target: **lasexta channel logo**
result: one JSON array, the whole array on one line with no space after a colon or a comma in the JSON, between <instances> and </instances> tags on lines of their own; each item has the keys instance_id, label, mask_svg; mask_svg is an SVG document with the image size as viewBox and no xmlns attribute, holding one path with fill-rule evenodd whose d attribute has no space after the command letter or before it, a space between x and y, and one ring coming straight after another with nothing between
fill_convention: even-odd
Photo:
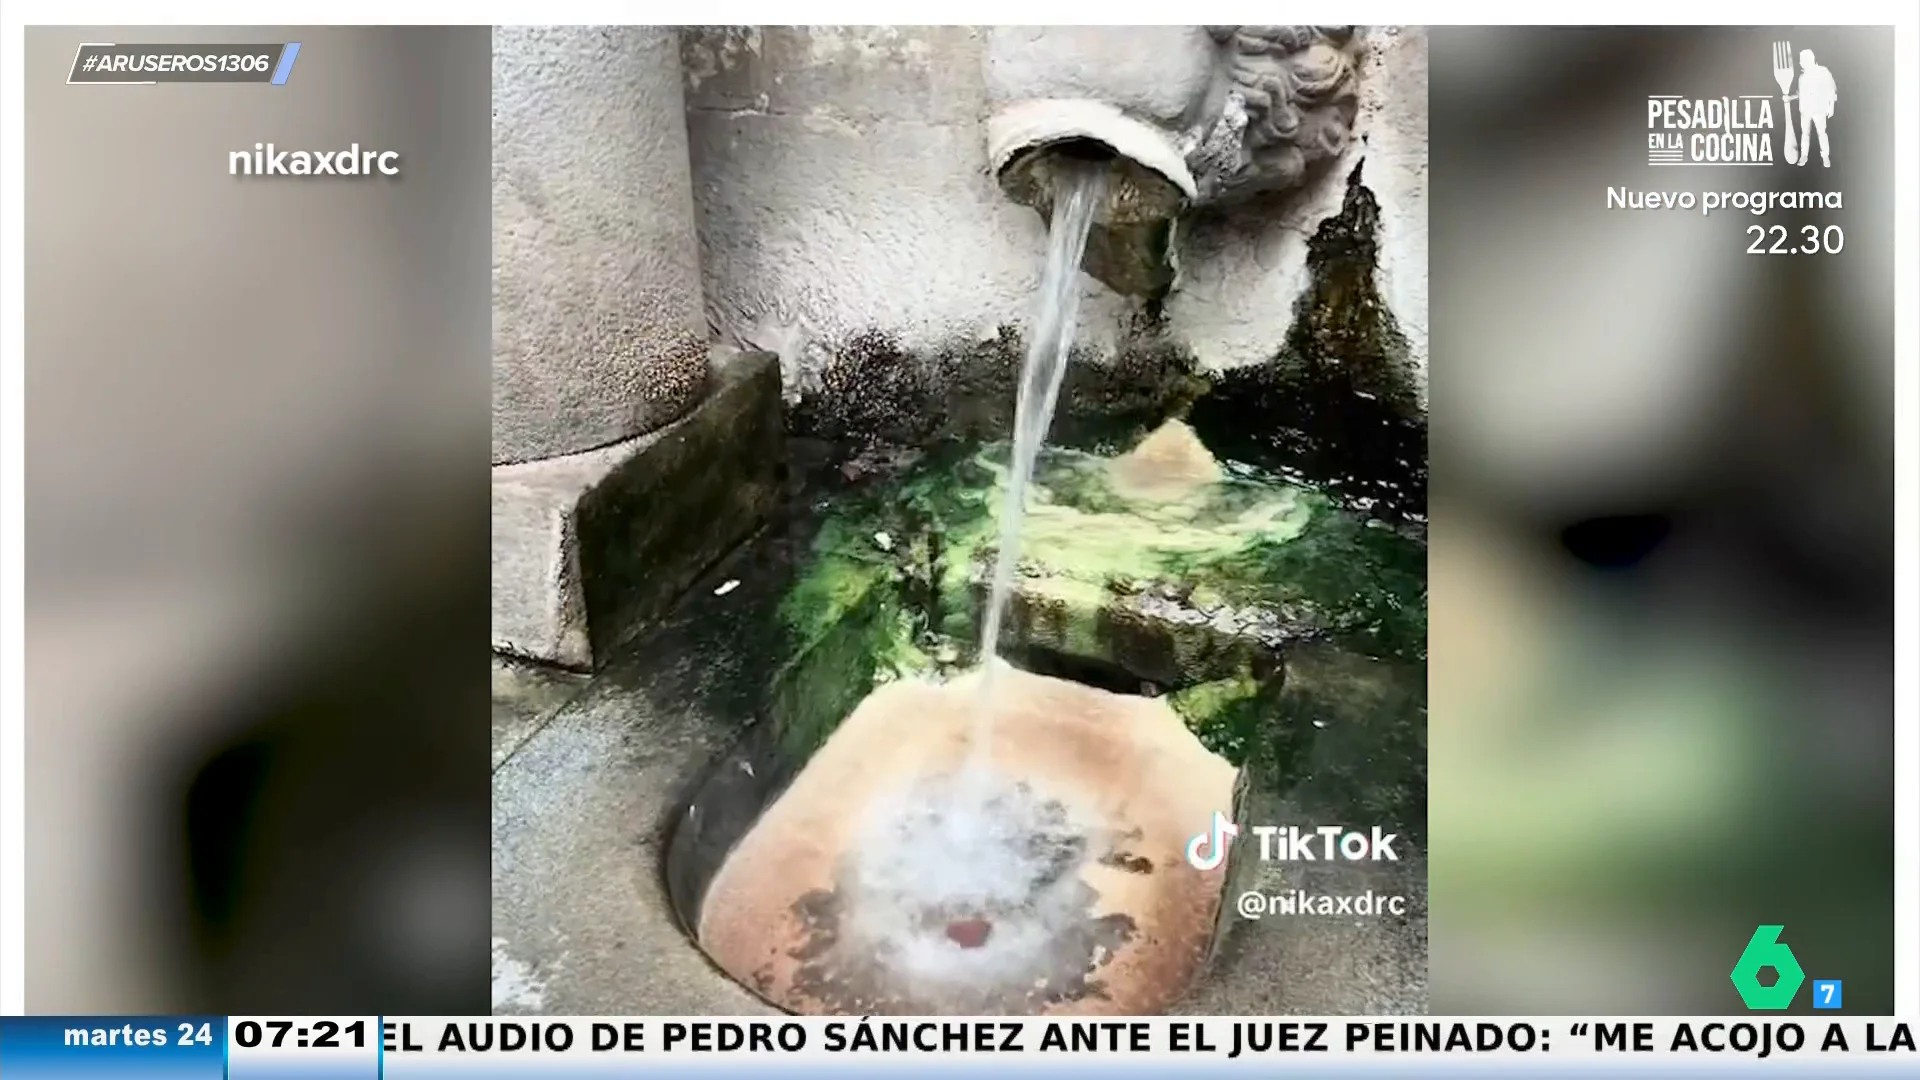
<instances>
[{"instance_id":1,"label":"lasexta channel logo","mask_svg":"<svg viewBox=\"0 0 1920 1080\"><path fill-rule=\"evenodd\" d=\"M1754 932L1730 975L1734 987L1748 1009L1758 1011L1780 1011L1790 1008L1799 989L1806 979L1802 968L1791 947L1779 940L1784 930L1783 925L1760 925ZM1813 1008L1818 1009L1838 1009L1842 1007L1842 981L1821 979L1813 982ZM1770 985L1762 982L1761 974L1770 968L1775 974Z\"/></svg>"}]
</instances>

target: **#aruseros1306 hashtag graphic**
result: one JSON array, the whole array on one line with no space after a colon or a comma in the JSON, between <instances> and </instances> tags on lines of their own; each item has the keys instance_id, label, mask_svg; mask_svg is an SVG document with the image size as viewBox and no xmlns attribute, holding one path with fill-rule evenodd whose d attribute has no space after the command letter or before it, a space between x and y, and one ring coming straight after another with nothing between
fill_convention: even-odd
<instances>
[{"instance_id":1,"label":"#aruseros1306 hashtag graphic","mask_svg":"<svg viewBox=\"0 0 1920 1080\"><path fill-rule=\"evenodd\" d=\"M86 43L79 46L67 80L68 84L119 85L149 85L163 83L252 83L285 86L300 50L300 43L262 44L140 44Z\"/></svg>"}]
</instances>

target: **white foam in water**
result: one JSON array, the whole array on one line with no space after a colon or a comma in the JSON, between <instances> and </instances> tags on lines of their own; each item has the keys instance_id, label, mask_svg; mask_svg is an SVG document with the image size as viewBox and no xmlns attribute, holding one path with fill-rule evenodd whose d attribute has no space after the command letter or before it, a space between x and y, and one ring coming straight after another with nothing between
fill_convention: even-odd
<instances>
[{"instance_id":1,"label":"white foam in water","mask_svg":"<svg viewBox=\"0 0 1920 1080\"><path fill-rule=\"evenodd\" d=\"M1058 804L977 767L968 775L916 780L876 806L848 885L853 917L849 921L861 947L879 959L897 980L929 991L958 986L990 990L1017 978L1029 978L1037 959L1085 912L1077 873L1086 851L1085 834ZM973 920L987 923L986 938L970 947L949 935L952 924Z\"/></svg>"}]
</instances>

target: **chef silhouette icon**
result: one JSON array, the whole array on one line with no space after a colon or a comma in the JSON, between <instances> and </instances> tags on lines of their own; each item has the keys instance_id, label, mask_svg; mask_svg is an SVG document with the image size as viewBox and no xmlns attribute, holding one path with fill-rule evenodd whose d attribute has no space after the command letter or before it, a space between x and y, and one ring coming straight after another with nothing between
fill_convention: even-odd
<instances>
[{"instance_id":1,"label":"chef silhouette icon","mask_svg":"<svg viewBox=\"0 0 1920 1080\"><path fill-rule=\"evenodd\" d=\"M1799 134L1797 159L1795 155L1791 112L1787 119L1787 138L1785 156L1798 166L1806 166L1814 139L1817 135L1823 168L1831 166L1828 124L1835 112L1838 96L1836 83L1830 70L1819 63L1812 49L1802 49L1798 54L1798 94L1782 96L1785 102L1799 101ZM1775 49L1775 72L1784 92L1793 75L1788 59L1790 48L1782 48L1786 43L1777 43Z\"/></svg>"}]
</instances>

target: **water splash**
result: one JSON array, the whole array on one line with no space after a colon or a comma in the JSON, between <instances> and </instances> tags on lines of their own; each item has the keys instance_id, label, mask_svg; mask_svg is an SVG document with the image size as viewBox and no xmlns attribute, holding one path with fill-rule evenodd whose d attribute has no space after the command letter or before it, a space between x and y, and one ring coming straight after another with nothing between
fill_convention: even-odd
<instances>
[{"instance_id":1,"label":"water splash","mask_svg":"<svg viewBox=\"0 0 1920 1080\"><path fill-rule=\"evenodd\" d=\"M1074 820L1065 805L1008 778L977 769L943 777L923 777L897 790L877 805L842 885L848 909L841 930L846 957L864 971L878 994L919 1003L913 1011L1000 1013L1065 974L1083 972L1088 956L1072 954L1076 930L1086 924L1090 894L1078 874L1092 840L1086 826Z\"/></svg>"},{"instance_id":2,"label":"water splash","mask_svg":"<svg viewBox=\"0 0 1920 1080\"><path fill-rule=\"evenodd\" d=\"M1081 286L1079 274L1094 216L1105 195L1110 171L1109 163L1061 160L1054 174L1054 196L1047 257L1028 341L1017 398L1011 465L991 586L980 645L982 679L972 758L977 764L987 761L997 664L997 646L1020 555L1021 532L1035 460L1048 431L1076 331Z\"/></svg>"},{"instance_id":3,"label":"water splash","mask_svg":"<svg viewBox=\"0 0 1920 1080\"><path fill-rule=\"evenodd\" d=\"M890 995L940 1003L966 1013L1005 1011L1009 992L1030 996L1054 986L1051 966L1083 972L1087 957L1056 957L1087 905L1076 871L1085 854L1086 838L1061 816L1065 810L999 774L990 757L996 710L997 645L1020 554L1022 526L1034 465L1052 418L1075 333L1081 287L1079 275L1096 209L1106 196L1109 164L1064 159L1057 170L1048 249L1017 395L1012 457L980 650L982 668L967 753L956 774L940 779L924 778L911 787L910 801L874 816L894 831L861 846L870 854L849 886L860 917L854 948Z\"/></svg>"}]
</instances>

